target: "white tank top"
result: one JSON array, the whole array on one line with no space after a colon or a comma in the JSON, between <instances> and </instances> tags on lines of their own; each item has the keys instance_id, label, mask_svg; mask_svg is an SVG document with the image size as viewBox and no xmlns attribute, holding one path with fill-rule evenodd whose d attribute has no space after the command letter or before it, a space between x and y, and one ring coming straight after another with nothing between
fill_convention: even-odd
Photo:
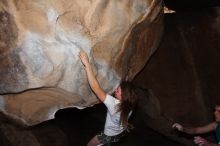
<instances>
[{"instance_id":1,"label":"white tank top","mask_svg":"<svg viewBox=\"0 0 220 146\"><path fill-rule=\"evenodd\" d=\"M120 125L120 116L121 112L118 111L119 106L120 102L121 101L117 99L112 96L107 94L105 99L103 103L106 105L107 109L107 113L105 125L104 130L104 134L108 136L112 136L117 135L124 131L125 129L122 125L121 123ZM130 117L131 113L131 111L129 114Z\"/></svg>"}]
</instances>

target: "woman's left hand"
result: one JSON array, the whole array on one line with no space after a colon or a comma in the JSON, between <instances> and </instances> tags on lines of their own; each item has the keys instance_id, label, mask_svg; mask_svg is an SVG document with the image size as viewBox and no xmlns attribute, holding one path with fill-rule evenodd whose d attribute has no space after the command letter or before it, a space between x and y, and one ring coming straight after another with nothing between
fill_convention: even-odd
<instances>
[{"instance_id":1,"label":"woman's left hand","mask_svg":"<svg viewBox=\"0 0 220 146\"><path fill-rule=\"evenodd\" d=\"M194 143L200 146L213 146L214 144L203 138L199 136L195 136L197 137L194 137Z\"/></svg>"}]
</instances>

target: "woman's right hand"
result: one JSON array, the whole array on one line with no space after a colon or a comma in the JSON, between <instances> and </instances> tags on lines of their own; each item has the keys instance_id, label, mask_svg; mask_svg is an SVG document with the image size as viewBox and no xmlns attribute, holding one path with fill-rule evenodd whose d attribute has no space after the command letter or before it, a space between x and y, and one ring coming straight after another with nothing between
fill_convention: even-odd
<instances>
[{"instance_id":1,"label":"woman's right hand","mask_svg":"<svg viewBox=\"0 0 220 146\"><path fill-rule=\"evenodd\" d=\"M88 55L83 51L81 51L79 52L79 56L81 60L81 61L85 67L86 66L90 63L89 62Z\"/></svg>"},{"instance_id":2,"label":"woman's right hand","mask_svg":"<svg viewBox=\"0 0 220 146\"><path fill-rule=\"evenodd\" d=\"M172 126L172 128L177 129L179 131L183 131L183 126L182 125L178 123L174 123Z\"/></svg>"}]
</instances>

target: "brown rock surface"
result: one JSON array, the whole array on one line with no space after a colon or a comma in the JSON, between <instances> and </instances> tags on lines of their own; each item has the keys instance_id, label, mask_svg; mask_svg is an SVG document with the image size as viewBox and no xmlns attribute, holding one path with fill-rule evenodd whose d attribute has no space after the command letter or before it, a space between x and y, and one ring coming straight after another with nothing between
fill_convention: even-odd
<instances>
[{"instance_id":1,"label":"brown rock surface","mask_svg":"<svg viewBox=\"0 0 220 146\"><path fill-rule=\"evenodd\" d=\"M213 111L215 104L220 104L219 92L220 80L219 76L220 72L219 64L220 65L219 53L220 43L220 10L219 6L214 8L207 8L205 9L165 14L165 29L163 38L160 46L157 51L149 61L143 70L134 80L135 84L144 88L150 88L158 99L160 105L160 109L156 108L161 112L153 112L155 119L146 118L146 124L154 130L186 145L194 145L186 142L187 140L192 142L193 135L191 136L187 135L183 135L172 130L171 126L174 122L178 122L186 126L198 126L206 124L213 121ZM210 135L204 135L204 137L209 138L213 140L212 132Z\"/></svg>"},{"instance_id":2,"label":"brown rock surface","mask_svg":"<svg viewBox=\"0 0 220 146\"><path fill-rule=\"evenodd\" d=\"M0 72L1 79L0 82L0 110L7 115L16 119L27 125L31 125L53 118L54 113L60 108L73 107L85 107L93 105L98 101L91 91L86 78L84 70L78 56L78 52L82 49L88 53L99 81L106 92L111 93L118 84L121 79L126 77L130 80L141 70L146 62L158 46L162 35L163 27L163 9L161 0L135 0L131 1L123 0L119 1L115 0L108 1L104 0L88 0L84 1L80 0L52 0L54 1L46 0L42 1L26 0L4 0L0 2Z\"/></svg>"},{"instance_id":3,"label":"brown rock surface","mask_svg":"<svg viewBox=\"0 0 220 146\"><path fill-rule=\"evenodd\" d=\"M132 146L137 145L144 146L148 145L153 146L188 146L192 145L192 138L175 132L171 128L172 122L181 122L182 124L191 126L204 124L212 120L213 116L213 107L215 103L220 103L219 92L220 81L219 76L220 72L219 63L220 34L219 26L220 18L218 7L213 9L205 9L197 11L183 12L179 12L165 15L165 31L163 40L158 50L149 61L142 72L137 77L134 81L136 85L146 88L151 88L155 96L151 96L149 99L142 96L141 116L142 120L136 119L137 126L131 134L123 142L118 145L123 146ZM25 138L28 137L36 145L42 145L53 146L57 144L60 146L75 145L85 145L89 139L101 129L104 122L104 115L103 108L98 112L102 111L101 115L96 111L90 111L93 116L89 118L89 114L82 115L78 117L79 123L74 116L78 115L72 111L68 114L58 113L57 119L59 124L54 126L53 120L38 125L29 129L21 129L2 121L0 127L0 139L2 146L7 146L18 145L18 141L22 146L32 144ZM51 91L54 88L45 88L37 91L42 92L52 92L51 95L59 95L58 102L64 98L62 90L58 93ZM170 143L162 136L155 135L159 133L171 139L180 142L182 145L178 143ZM11 100L17 100L12 96L4 96L4 99ZM151 135L148 133L149 127L157 132ZM66 121L62 121L59 116L63 117ZM16 104L13 109L19 109ZM52 102L57 103L57 100L53 99ZM83 130L79 125L85 126ZM44 102L44 100L39 100L39 103ZM24 95L29 95L27 91ZM79 106L81 101L79 97ZM4 119L2 116L0 119Z\"/></svg>"}]
</instances>

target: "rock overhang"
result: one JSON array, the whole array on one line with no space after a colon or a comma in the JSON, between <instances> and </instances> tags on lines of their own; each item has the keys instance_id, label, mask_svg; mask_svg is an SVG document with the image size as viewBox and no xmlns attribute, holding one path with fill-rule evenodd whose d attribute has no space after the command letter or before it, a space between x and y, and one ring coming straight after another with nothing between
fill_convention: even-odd
<instances>
[{"instance_id":1,"label":"rock overhang","mask_svg":"<svg viewBox=\"0 0 220 146\"><path fill-rule=\"evenodd\" d=\"M53 118L54 113L61 108L72 107L77 107L82 108L93 105L99 102L91 90L88 84L84 69L78 57L79 50L83 50L88 53L96 75L101 85L107 93L112 93L122 79L126 77L130 80L141 70L146 62L156 49L159 44L163 30L163 6L161 0L153 1L140 0L130 1L102 1L98 0L92 1L81 1L77 0L73 1L68 0L62 1L26 1L22 0L14 1L11 0L4 3L0 2L0 13L5 15L0 15L3 22L8 22L7 25L1 25L1 32L9 32L11 35L0 38L0 42L8 42L7 45L0 45L1 51L0 58L4 61L0 65L1 69L0 73L2 77L0 85L1 99L1 110L7 115L19 120L27 125L31 125ZM8 27L11 27L10 33Z\"/></svg>"}]
</instances>

